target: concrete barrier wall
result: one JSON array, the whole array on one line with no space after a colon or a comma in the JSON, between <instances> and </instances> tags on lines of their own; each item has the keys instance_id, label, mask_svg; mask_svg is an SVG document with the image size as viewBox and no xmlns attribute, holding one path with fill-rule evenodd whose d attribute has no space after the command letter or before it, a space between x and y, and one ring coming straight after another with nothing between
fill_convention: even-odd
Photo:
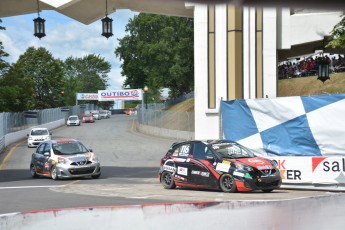
<instances>
[{"instance_id":1,"label":"concrete barrier wall","mask_svg":"<svg viewBox=\"0 0 345 230\"><path fill-rule=\"evenodd\" d=\"M96 207L69 209L63 209L40 211L35 211L23 213L16 213L0 215L0 230L33 230L42 229L56 230L117 229L125 230L127 229L146 230L162 229L167 230L186 229L190 230L197 229L218 229L216 230L228 229L285 230L305 230L344 229L345 223L345 209L342 204L345 202L345 194L331 194L328 196L304 198L291 200L271 201L241 201L219 202L180 203L172 204L127 206L125 207Z\"/></svg>"},{"instance_id":2,"label":"concrete barrier wall","mask_svg":"<svg viewBox=\"0 0 345 230\"><path fill-rule=\"evenodd\" d=\"M5 137L5 146L7 146L20 140L27 137L27 134L29 134L30 130L35 127L44 127L49 129L50 130L54 129L61 126L65 125L65 119L61 119L59 120L41 125L36 126L23 130L6 134Z\"/></svg>"}]
</instances>

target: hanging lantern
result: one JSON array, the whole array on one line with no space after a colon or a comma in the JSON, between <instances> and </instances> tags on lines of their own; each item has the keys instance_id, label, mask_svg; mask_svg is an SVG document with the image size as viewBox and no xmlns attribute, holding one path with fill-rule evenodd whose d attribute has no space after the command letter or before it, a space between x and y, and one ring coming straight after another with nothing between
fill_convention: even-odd
<instances>
[{"instance_id":1,"label":"hanging lantern","mask_svg":"<svg viewBox=\"0 0 345 230\"><path fill-rule=\"evenodd\" d=\"M319 67L318 72L318 78L316 78L324 83L325 81L330 79L329 74L329 64L327 63L323 63L321 64L320 62L318 69Z\"/></svg>"},{"instance_id":2,"label":"hanging lantern","mask_svg":"<svg viewBox=\"0 0 345 230\"><path fill-rule=\"evenodd\" d=\"M106 17L101 20L102 22L102 35L106 37L107 39L111 36L113 36L112 29L112 23L113 19L110 18L106 16Z\"/></svg>"},{"instance_id":3,"label":"hanging lantern","mask_svg":"<svg viewBox=\"0 0 345 230\"><path fill-rule=\"evenodd\" d=\"M40 11L39 6L39 0L37 0L38 12L38 18L36 18L32 21L34 21L34 36L38 37L40 39L45 36L46 36L45 31L45 19L41 18L39 14Z\"/></svg>"},{"instance_id":4,"label":"hanging lantern","mask_svg":"<svg viewBox=\"0 0 345 230\"><path fill-rule=\"evenodd\" d=\"M106 37L107 39L111 36L113 36L112 29L112 22L113 20L106 15L108 15L107 8L107 0L106 1L106 10L105 15L106 17L101 20L102 22L102 35Z\"/></svg>"},{"instance_id":5,"label":"hanging lantern","mask_svg":"<svg viewBox=\"0 0 345 230\"><path fill-rule=\"evenodd\" d=\"M34 23L34 36L38 37L40 39L45 36L46 36L45 31L45 19L44 19L40 17L33 19Z\"/></svg>"}]
</instances>

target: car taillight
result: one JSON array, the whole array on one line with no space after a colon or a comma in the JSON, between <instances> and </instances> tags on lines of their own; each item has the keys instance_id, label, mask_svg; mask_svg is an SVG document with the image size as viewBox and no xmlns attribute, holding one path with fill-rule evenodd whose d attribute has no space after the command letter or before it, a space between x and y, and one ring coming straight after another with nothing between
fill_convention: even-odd
<instances>
[{"instance_id":1,"label":"car taillight","mask_svg":"<svg viewBox=\"0 0 345 230\"><path fill-rule=\"evenodd\" d=\"M161 160L160 158L160 166L163 166L163 162L164 163L162 158Z\"/></svg>"}]
</instances>

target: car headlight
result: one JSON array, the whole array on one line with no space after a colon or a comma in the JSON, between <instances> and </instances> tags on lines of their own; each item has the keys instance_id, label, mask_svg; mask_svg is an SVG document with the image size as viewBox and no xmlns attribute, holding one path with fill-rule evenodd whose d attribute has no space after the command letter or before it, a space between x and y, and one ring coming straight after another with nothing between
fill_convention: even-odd
<instances>
[{"instance_id":1,"label":"car headlight","mask_svg":"<svg viewBox=\"0 0 345 230\"><path fill-rule=\"evenodd\" d=\"M68 160L65 158L58 158L58 163L63 164L67 164Z\"/></svg>"},{"instance_id":2,"label":"car headlight","mask_svg":"<svg viewBox=\"0 0 345 230\"><path fill-rule=\"evenodd\" d=\"M91 158L91 161L95 162L99 162L99 159L98 158L94 153Z\"/></svg>"},{"instance_id":3,"label":"car headlight","mask_svg":"<svg viewBox=\"0 0 345 230\"><path fill-rule=\"evenodd\" d=\"M253 168L250 166L243 164L239 164L237 167L238 170L245 171L253 171Z\"/></svg>"},{"instance_id":4,"label":"car headlight","mask_svg":"<svg viewBox=\"0 0 345 230\"><path fill-rule=\"evenodd\" d=\"M29 137L28 140L30 140L30 141L34 139L31 137Z\"/></svg>"}]
</instances>

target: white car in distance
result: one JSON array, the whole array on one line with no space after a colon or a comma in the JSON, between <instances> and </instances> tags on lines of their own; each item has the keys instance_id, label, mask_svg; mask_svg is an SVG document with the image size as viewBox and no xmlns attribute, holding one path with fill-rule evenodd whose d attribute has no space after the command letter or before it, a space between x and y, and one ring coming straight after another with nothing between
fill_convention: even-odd
<instances>
[{"instance_id":1,"label":"white car in distance","mask_svg":"<svg viewBox=\"0 0 345 230\"><path fill-rule=\"evenodd\" d=\"M71 115L73 116L69 116L67 120L67 126L80 126L80 120L78 116L76 115Z\"/></svg>"},{"instance_id":2,"label":"white car in distance","mask_svg":"<svg viewBox=\"0 0 345 230\"><path fill-rule=\"evenodd\" d=\"M27 136L28 136L27 144L29 148L32 147L36 147L42 142L48 140L52 139L51 138L52 132L51 134L47 128L33 128Z\"/></svg>"}]
</instances>

